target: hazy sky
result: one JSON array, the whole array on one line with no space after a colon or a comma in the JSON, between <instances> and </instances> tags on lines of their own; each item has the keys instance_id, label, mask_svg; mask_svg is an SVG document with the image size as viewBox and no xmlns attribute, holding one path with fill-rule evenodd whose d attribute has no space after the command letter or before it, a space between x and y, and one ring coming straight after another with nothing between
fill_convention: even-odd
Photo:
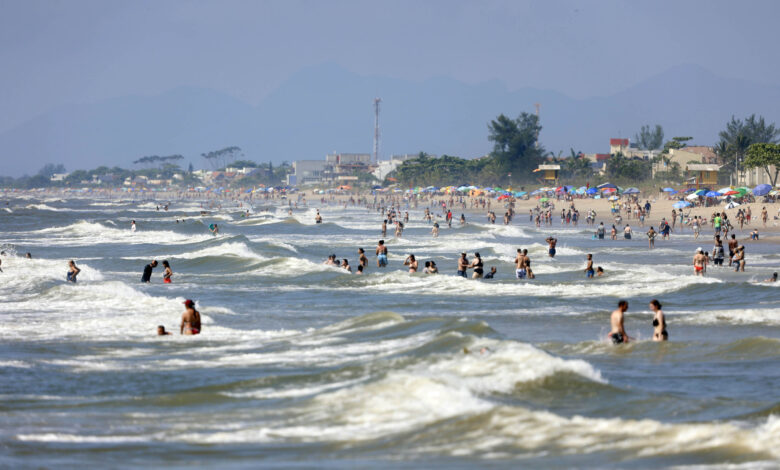
<instances>
[{"instance_id":1,"label":"hazy sky","mask_svg":"<svg viewBox=\"0 0 780 470\"><path fill-rule=\"evenodd\" d=\"M331 61L357 73L418 80L443 74L469 83L498 79L512 89L528 86L557 90L575 97L611 94L682 62L698 64L724 76L780 85L780 66L776 49L780 41L780 1L452 1L223 1L0 0L0 132L54 107L69 103L86 103L129 94L154 94L182 85L213 88L255 104L290 75L307 66Z\"/></svg>"}]
</instances>

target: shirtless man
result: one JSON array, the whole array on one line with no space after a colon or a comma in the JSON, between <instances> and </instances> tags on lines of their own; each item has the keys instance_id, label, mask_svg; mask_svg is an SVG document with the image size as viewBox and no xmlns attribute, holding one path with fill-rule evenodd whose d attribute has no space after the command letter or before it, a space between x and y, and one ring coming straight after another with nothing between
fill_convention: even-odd
<instances>
[{"instance_id":1,"label":"shirtless man","mask_svg":"<svg viewBox=\"0 0 780 470\"><path fill-rule=\"evenodd\" d=\"M185 311L182 315L182 319L180 327L180 334L185 335L198 335L201 331L201 320L200 313L194 308L195 302L189 299L188 299L183 302L185 306Z\"/></svg>"},{"instance_id":2,"label":"shirtless man","mask_svg":"<svg viewBox=\"0 0 780 470\"><path fill-rule=\"evenodd\" d=\"M387 256L388 250L384 244L384 240L379 240L377 248L376 246L377 266L379 268L388 266L387 265L388 260Z\"/></svg>"},{"instance_id":3,"label":"shirtless man","mask_svg":"<svg viewBox=\"0 0 780 470\"><path fill-rule=\"evenodd\" d=\"M368 260L362 247L358 249L359 259L359 266L361 266L364 268L368 265Z\"/></svg>"},{"instance_id":4,"label":"shirtless man","mask_svg":"<svg viewBox=\"0 0 780 470\"><path fill-rule=\"evenodd\" d=\"M384 219L382 225L382 236L385 237L386 237L387 231L387 219Z\"/></svg>"},{"instance_id":5,"label":"shirtless man","mask_svg":"<svg viewBox=\"0 0 780 470\"><path fill-rule=\"evenodd\" d=\"M701 247L696 249L696 251L693 260L694 274L698 276L704 276L704 268L706 260L705 256Z\"/></svg>"},{"instance_id":6,"label":"shirtless man","mask_svg":"<svg viewBox=\"0 0 780 470\"><path fill-rule=\"evenodd\" d=\"M736 239L736 235L732 233L731 238L728 242L729 254L729 266L731 266L734 260L735 253L738 246L738 242Z\"/></svg>"},{"instance_id":7,"label":"shirtless man","mask_svg":"<svg viewBox=\"0 0 780 470\"><path fill-rule=\"evenodd\" d=\"M593 266L593 261L592 254L588 254L587 257L587 262L586 267L584 271L586 274L587 278L593 278L595 274L595 272Z\"/></svg>"},{"instance_id":8,"label":"shirtless man","mask_svg":"<svg viewBox=\"0 0 780 470\"><path fill-rule=\"evenodd\" d=\"M522 279L526 278L527 274L525 258L525 255L523 254L523 250L518 248L516 257L514 261L516 266L516 279Z\"/></svg>"},{"instance_id":9,"label":"shirtless man","mask_svg":"<svg viewBox=\"0 0 780 470\"><path fill-rule=\"evenodd\" d=\"M467 276L467 270L470 264L468 259L466 253L462 253L458 261L458 266L457 275L466 278Z\"/></svg>"},{"instance_id":10,"label":"shirtless man","mask_svg":"<svg viewBox=\"0 0 780 470\"><path fill-rule=\"evenodd\" d=\"M624 326L624 314L628 309L628 302L624 300L620 300L618 304L618 308L612 312L610 321L611 325L611 329L607 337L614 344L629 343L629 337L625 331Z\"/></svg>"},{"instance_id":11,"label":"shirtless man","mask_svg":"<svg viewBox=\"0 0 780 470\"><path fill-rule=\"evenodd\" d=\"M548 254L550 258L554 258L554 257L556 253L556 249L557 239L551 236L546 239L546 241L549 246L548 250Z\"/></svg>"}]
</instances>

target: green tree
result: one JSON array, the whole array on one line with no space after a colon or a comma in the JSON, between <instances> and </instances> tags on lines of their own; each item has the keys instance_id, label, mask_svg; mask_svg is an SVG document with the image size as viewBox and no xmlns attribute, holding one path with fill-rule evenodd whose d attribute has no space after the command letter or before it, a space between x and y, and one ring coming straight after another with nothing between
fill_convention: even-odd
<instances>
[{"instance_id":1,"label":"green tree","mask_svg":"<svg viewBox=\"0 0 780 470\"><path fill-rule=\"evenodd\" d=\"M244 156L241 149L236 146L232 146L202 154L200 155L209 162L213 169L225 168L232 162L239 158Z\"/></svg>"},{"instance_id":2,"label":"green tree","mask_svg":"<svg viewBox=\"0 0 780 470\"><path fill-rule=\"evenodd\" d=\"M43 176L47 178L51 178L55 174L59 174L66 173L65 165L61 164L56 164L48 163L41 168L37 173L37 175Z\"/></svg>"},{"instance_id":3,"label":"green tree","mask_svg":"<svg viewBox=\"0 0 780 470\"><path fill-rule=\"evenodd\" d=\"M747 168L753 168L760 167L767 173L773 187L777 186L778 176L780 172L780 145L773 143L756 143L749 146L746 153L746 157L743 164Z\"/></svg>"},{"instance_id":4,"label":"green tree","mask_svg":"<svg viewBox=\"0 0 780 470\"><path fill-rule=\"evenodd\" d=\"M662 126L657 124L654 129L647 125L643 125L641 128L639 133L635 135L635 141L640 149L647 150L651 150L660 149L663 145L664 132Z\"/></svg>"},{"instance_id":5,"label":"green tree","mask_svg":"<svg viewBox=\"0 0 780 470\"><path fill-rule=\"evenodd\" d=\"M504 182L510 172L520 178L531 178L533 170L544 160L545 150L538 143L537 137L542 128L536 115L523 112L519 117L513 120L502 114L488 124L489 133L488 140L495 144L490 156L495 160L494 165L501 176L497 182Z\"/></svg>"}]
</instances>

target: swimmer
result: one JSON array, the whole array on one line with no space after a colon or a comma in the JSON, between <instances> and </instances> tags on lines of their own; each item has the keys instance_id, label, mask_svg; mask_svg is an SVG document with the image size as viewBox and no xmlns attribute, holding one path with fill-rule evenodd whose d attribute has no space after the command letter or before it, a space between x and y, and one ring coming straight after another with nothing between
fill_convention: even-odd
<instances>
[{"instance_id":1,"label":"swimmer","mask_svg":"<svg viewBox=\"0 0 780 470\"><path fill-rule=\"evenodd\" d=\"M600 266L599 265L596 269L596 275L597 277L601 277L604 275L604 271L602 267Z\"/></svg>"},{"instance_id":2,"label":"swimmer","mask_svg":"<svg viewBox=\"0 0 780 470\"><path fill-rule=\"evenodd\" d=\"M482 278L483 274L483 262L478 252L476 252L474 260L469 266L469 268L473 268L473 273L472 278L477 279Z\"/></svg>"},{"instance_id":3,"label":"swimmer","mask_svg":"<svg viewBox=\"0 0 780 470\"><path fill-rule=\"evenodd\" d=\"M618 304L618 308L612 312L610 320L611 325L611 329L607 337L614 344L629 343L629 337L625 331L624 326L624 314L628 309L628 302L624 300L620 300Z\"/></svg>"},{"instance_id":4,"label":"swimmer","mask_svg":"<svg viewBox=\"0 0 780 470\"><path fill-rule=\"evenodd\" d=\"M703 252L703 249L700 247L696 249L695 254L693 258L694 274L698 276L703 276L704 267L707 259Z\"/></svg>"},{"instance_id":5,"label":"swimmer","mask_svg":"<svg viewBox=\"0 0 780 470\"><path fill-rule=\"evenodd\" d=\"M160 336L170 335L171 333L165 330L165 328L163 325L159 325L157 328L157 335Z\"/></svg>"},{"instance_id":6,"label":"swimmer","mask_svg":"<svg viewBox=\"0 0 780 470\"><path fill-rule=\"evenodd\" d=\"M362 247L358 249L359 259L359 267L361 267L365 268L368 264L368 260Z\"/></svg>"},{"instance_id":7,"label":"swimmer","mask_svg":"<svg viewBox=\"0 0 780 470\"><path fill-rule=\"evenodd\" d=\"M668 333L666 327L665 317L662 310L662 306L658 300L654 299L649 303L650 308L654 313L652 324L654 328L653 341L668 341Z\"/></svg>"},{"instance_id":8,"label":"swimmer","mask_svg":"<svg viewBox=\"0 0 780 470\"><path fill-rule=\"evenodd\" d=\"M778 277L778 273L776 272L774 272L772 276L768 279L767 279L763 282L772 283L777 282Z\"/></svg>"},{"instance_id":9,"label":"swimmer","mask_svg":"<svg viewBox=\"0 0 780 470\"><path fill-rule=\"evenodd\" d=\"M468 259L466 253L462 253L458 260L458 264L457 275L463 277L467 277L467 270L470 264Z\"/></svg>"},{"instance_id":10,"label":"swimmer","mask_svg":"<svg viewBox=\"0 0 780 470\"><path fill-rule=\"evenodd\" d=\"M528 279L535 279L535 276L531 268L531 260L529 256L528 255L528 250L523 248L524 264L525 268Z\"/></svg>"},{"instance_id":11,"label":"swimmer","mask_svg":"<svg viewBox=\"0 0 780 470\"><path fill-rule=\"evenodd\" d=\"M384 219L382 225L382 237L386 237L387 235L387 219Z\"/></svg>"},{"instance_id":12,"label":"swimmer","mask_svg":"<svg viewBox=\"0 0 780 470\"><path fill-rule=\"evenodd\" d=\"M438 268L435 263L435 262L431 260L432 261L426 261L425 266L424 273L427 274L437 274L438 272Z\"/></svg>"},{"instance_id":13,"label":"swimmer","mask_svg":"<svg viewBox=\"0 0 780 470\"><path fill-rule=\"evenodd\" d=\"M130 228L131 232L135 232L136 230L137 229L135 220L132 220L131 222L131 226Z\"/></svg>"},{"instance_id":14,"label":"swimmer","mask_svg":"<svg viewBox=\"0 0 780 470\"><path fill-rule=\"evenodd\" d=\"M649 244L649 248L654 248L654 241L657 234L652 226L651 226L649 230L646 234L647 234Z\"/></svg>"},{"instance_id":15,"label":"swimmer","mask_svg":"<svg viewBox=\"0 0 780 470\"><path fill-rule=\"evenodd\" d=\"M525 265L525 257L522 250L518 248L516 257L514 261L516 268L516 279L522 279L526 278L527 272Z\"/></svg>"},{"instance_id":16,"label":"swimmer","mask_svg":"<svg viewBox=\"0 0 780 470\"><path fill-rule=\"evenodd\" d=\"M32 256L30 252L27 252L25 256L26 259L32 259Z\"/></svg>"},{"instance_id":17,"label":"swimmer","mask_svg":"<svg viewBox=\"0 0 780 470\"><path fill-rule=\"evenodd\" d=\"M66 275L66 280L69 282L76 283L77 281L77 277L81 270L76 266L74 261L70 260L68 264L69 265L69 269Z\"/></svg>"},{"instance_id":18,"label":"swimmer","mask_svg":"<svg viewBox=\"0 0 780 470\"><path fill-rule=\"evenodd\" d=\"M587 278L593 278L595 273L593 266L593 255L588 253L587 258L587 262L586 267L584 271L586 274Z\"/></svg>"},{"instance_id":19,"label":"swimmer","mask_svg":"<svg viewBox=\"0 0 780 470\"><path fill-rule=\"evenodd\" d=\"M551 236L546 239L546 241L549 246L548 250L548 254L550 258L554 257L556 253L556 249L557 239Z\"/></svg>"},{"instance_id":20,"label":"swimmer","mask_svg":"<svg viewBox=\"0 0 780 470\"><path fill-rule=\"evenodd\" d=\"M170 284L172 281L172 271L170 267L169 263L166 259L162 263L162 264L164 268L163 277L164 283L166 283Z\"/></svg>"},{"instance_id":21,"label":"swimmer","mask_svg":"<svg viewBox=\"0 0 780 470\"><path fill-rule=\"evenodd\" d=\"M351 267L349 264L347 258L343 259L340 267L346 271L350 272L351 274L352 270Z\"/></svg>"},{"instance_id":22,"label":"swimmer","mask_svg":"<svg viewBox=\"0 0 780 470\"><path fill-rule=\"evenodd\" d=\"M411 254L405 259L404 264L404 266L408 266L409 268L409 273L413 273L417 272L418 268L418 263L414 255L415 254Z\"/></svg>"},{"instance_id":23,"label":"swimmer","mask_svg":"<svg viewBox=\"0 0 780 470\"><path fill-rule=\"evenodd\" d=\"M377 263L377 267L386 267L388 262L388 250L384 243L384 240L379 240L378 245L376 248Z\"/></svg>"},{"instance_id":24,"label":"swimmer","mask_svg":"<svg viewBox=\"0 0 780 470\"><path fill-rule=\"evenodd\" d=\"M322 218L320 214L319 210L317 210L315 218L315 223L318 224L322 223Z\"/></svg>"},{"instance_id":25,"label":"swimmer","mask_svg":"<svg viewBox=\"0 0 780 470\"><path fill-rule=\"evenodd\" d=\"M356 275L362 275L364 271L364 266L362 265L358 265L356 273Z\"/></svg>"},{"instance_id":26,"label":"swimmer","mask_svg":"<svg viewBox=\"0 0 780 470\"><path fill-rule=\"evenodd\" d=\"M209 229L214 236L217 236L219 232L219 229L217 223L210 225Z\"/></svg>"},{"instance_id":27,"label":"swimmer","mask_svg":"<svg viewBox=\"0 0 780 470\"><path fill-rule=\"evenodd\" d=\"M193 300L188 299L183 302L185 306L185 312L183 313L180 328L180 334L185 335L198 335L201 331L201 320L200 313L194 308L195 304Z\"/></svg>"},{"instance_id":28,"label":"swimmer","mask_svg":"<svg viewBox=\"0 0 780 470\"><path fill-rule=\"evenodd\" d=\"M431 231L433 238L437 238L439 234L439 226L438 222L434 222L433 226Z\"/></svg>"},{"instance_id":29,"label":"swimmer","mask_svg":"<svg viewBox=\"0 0 780 470\"><path fill-rule=\"evenodd\" d=\"M493 279L495 275L497 272L497 268L494 266L492 266L490 272L489 271L486 275L485 273L484 279Z\"/></svg>"},{"instance_id":30,"label":"swimmer","mask_svg":"<svg viewBox=\"0 0 780 470\"><path fill-rule=\"evenodd\" d=\"M152 271L158 264L157 260L153 260L150 264L146 265L143 272L141 280L142 283L150 283L151 279Z\"/></svg>"}]
</instances>

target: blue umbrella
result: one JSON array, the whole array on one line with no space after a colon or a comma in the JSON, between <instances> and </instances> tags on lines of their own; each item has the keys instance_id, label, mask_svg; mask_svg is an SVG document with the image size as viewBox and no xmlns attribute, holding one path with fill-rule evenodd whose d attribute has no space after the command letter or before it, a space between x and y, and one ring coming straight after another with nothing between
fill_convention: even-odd
<instances>
[{"instance_id":1,"label":"blue umbrella","mask_svg":"<svg viewBox=\"0 0 780 470\"><path fill-rule=\"evenodd\" d=\"M622 192L624 193L622 194L637 194L641 192L637 189L639 188L631 187Z\"/></svg>"},{"instance_id":2,"label":"blue umbrella","mask_svg":"<svg viewBox=\"0 0 780 470\"><path fill-rule=\"evenodd\" d=\"M752 190L754 196L762 196L767 194L772 190L772 186L768 184L761 184L757 186Z\"/></svg>"},{"instance_id":3,"label":"blue umbrella","mask_svg":"<svg viewBox=\"0 0 780 470\"><path fill-rule=\"evenodd\" d=\"M710 191L703 195L706 197L713 198L722 196L722 194L716 191Z\"/></svg>"},{"instance_id":4,"label":"blue umbrella","mask_svg":"<svg viewBox=\"0 0 780 470\"><path fill-rule=\"evenodd\" d=\"M686 201L677 201L673 206L674 208L679 209L690 207L692 204L690 202Z\"/></svg>"},{"instance_id":5,"label":"blue umbrella","mask_svg":"<svg viewBox=\"0 0 780 470\"><path fill-rule=\"evenodd\" d=\"M598 193L598 189L595 188L591 188L586 191L587 194L592 195Z\"/></svg>"},{"instance_id":6,"label":"blue umbrella","mask_svg":"<svg viewBox=\"0 0 780 470\"><path fill-rule=\"evenodd\" d=\"M608 188L617 189L617 186L611 183L605 183L596 187L599 189L603 189Z\"/></svg>"},{"instance_id":7,"label":"blue umbrella","mask_svg":"<svg viewBox=\"0 0 780 470\"><path fill-rule=\"evenodd\" d=\"M675 193L678 192L674 189L669 187L665 188L663 188L664 193L665 192Z\"/></svg>"}]
</instances>

